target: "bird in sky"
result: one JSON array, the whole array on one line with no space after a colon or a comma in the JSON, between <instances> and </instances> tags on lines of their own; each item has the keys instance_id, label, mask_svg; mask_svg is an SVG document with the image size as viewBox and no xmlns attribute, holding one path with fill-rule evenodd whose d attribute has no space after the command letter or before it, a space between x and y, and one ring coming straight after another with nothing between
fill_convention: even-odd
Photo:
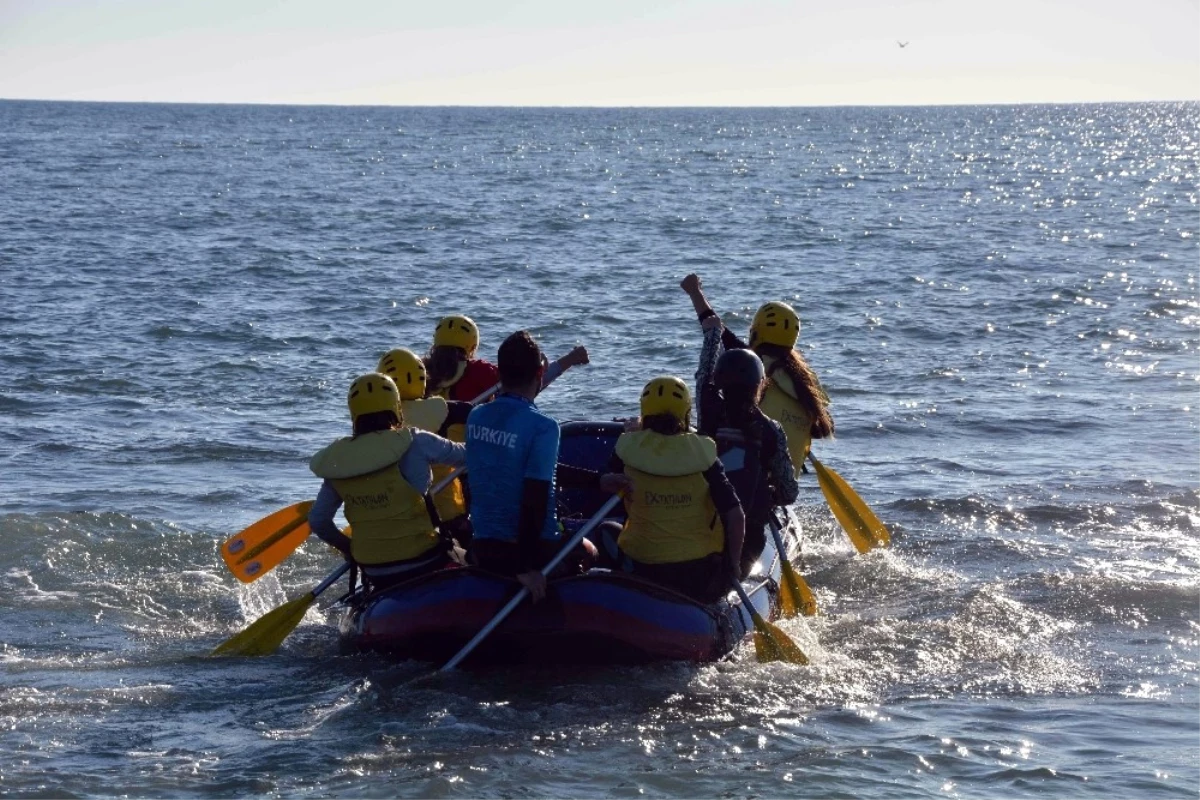
<instances>
[{"instance_id":1,"label":"bird in sky","mask_svg":"<svg viewBox=\"0 0 1200 800\"><path fill-rule=\"evenodd\" d=\"M904 42L897 41L897 43L900 48L904 48L908 46L909 42L906 41Z\"/></svg>"}]
</instances>

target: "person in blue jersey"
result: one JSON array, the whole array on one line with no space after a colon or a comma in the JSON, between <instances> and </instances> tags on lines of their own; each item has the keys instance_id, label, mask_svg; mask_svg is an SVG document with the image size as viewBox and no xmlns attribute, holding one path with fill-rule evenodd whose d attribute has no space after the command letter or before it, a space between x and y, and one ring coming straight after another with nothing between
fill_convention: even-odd
<instances>
[{"instance_id":1,"label":"person in blue jersey","mask_svg":"<svg viewBox=\"0 0 1200 800\"><path fill-rule=\"evenodd\" d=\"M469 559L482 569L513 576L528 588L535 601L545 596L546 580L539 570L558 553L565 539L558 524L555 501L555 477L559 445L559 423L538 410L535 399L543 383L547 362L539 346L525 330L510 335L500 346L497 357L501 389L494 401L472 409L467 421L466 440L468 473L471 477L470 514L475 530ZM585 570L595 561L595 547L585 540L563 563L567 570Z\"/></svg>"}]
</instances>

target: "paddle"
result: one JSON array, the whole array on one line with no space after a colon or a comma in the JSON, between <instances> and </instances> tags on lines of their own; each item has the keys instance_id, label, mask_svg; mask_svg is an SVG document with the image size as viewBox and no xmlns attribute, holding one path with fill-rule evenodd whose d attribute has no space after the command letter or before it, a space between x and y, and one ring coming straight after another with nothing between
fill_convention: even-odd
<instances>
[{"instance_id":1,"label":"paddle","mask_svg":"<svg viewBox=\"0 0 1200 800\"><path fill-rule=\"evenodd\" d=\"M307 538L311 532L306 518L313 501L304 501L279 510L253 524L230 538L222 545L221 552L224 562L234 576L244 583L253 582L269 572L294 552ZM428 494L433 495L441 491L462 473L462 467L435 483ZM499 390L501 384L496 384L470 402L476 406Z\"/></svg>"},{"instance_id":2,"label":"paddle","mask_svg":"<svg viewBox=\"0 0 1200 800\"><path fill-rule=\"evenodd\" d=\"M293 553L307 538L312 532L306 519L314 501L305 501L279 510L257 522L222 544L221 553L225 563L233 575L244 583L250 583L262 577ZM431 496L442 490L465 471L465 466L460 466L434 484L427 493ZM342 533L351 536L351 528L347 527Z\"/></svg>"},{"instance_id":3,"label":"paddle","mask_svg":"<svg viewBox=\"0 0 1200 800\"><path fill-rule=\"evenodd\" d=\"M523 585L520 590L459 652L440 668L440 672L452 671L520 604L530 592ZM549 563L541 569L542 576L547 576L593 528L602 522L605 517L621 500L621 495L614 495L574 534Z\"/></svg>"},{"instance_id":4,"label":"paddle","mask_svg":"<svg viewBox=\"0 0 1200 800\"><path fill-rule=\"evenodd\" d=\"M817 615L817 607L814 595L802 576L796 572L785 551L777 520L773 514L767 523L781 562L780 609L783 618L793 618L798 611L807 616Z\"/></svg>"},{"instance_id":5,"label":"paddle","mask_svg":"<svg viewBox=\"0 0 1200 800\"><path fill-rule=\"evenodd\" d=\"M750 615L755 628L754 641L757 660L761 662L782 661L802 665L809 664L808 658L792 640L779 628L763 619L758 613L741 584L735 577L732 584L741 600L743 607Z\"/></svg>"},{"instance_id":6,"label":"paddle","mask_svg":"<svg viewBox=\"0 0 1200 800\"><path fill-rule=\"evenodd\" d=\"M477 405L487 400L498 392L503 384L497 383L470 401L471 406Z\"/></svg>"},{"instance_id":7,"label":"paddle","mask_svg":"<svg viewBox=\"0 0 1200 800\"><path fill-rule=\"evenodd\" d=\"M286 637L297 627L316 598L351 568L351 562L346 561L309 592L280 606L261 617L244 630L222 643L211 652L210 656L256 656L269 655L275 651Z\"/></svg>"},{"instance_id":8,"label":"paddle","mask_svg":"<svg viewBox=\"0 0 1200 800\"><path fill-rule=\"evenodd\" d=\"M860 554L865 554L873 548L890 544L890 536L887 529L866 504L837 473L821 464L811 452L807 456L816 469L820 487L831 510Z\"/></svg>"},{"instance_id":9,"label":"paddle","mask_svg":"<svg viewBox=\"0 0 1200 800\"><path fill-rule=\"evenodd\" d=\"M221 554L228 569L243 583L252 582L271 570L295 550L311 533L307 518L314 501L304 501L279 510L253 524L227 540L221 547Z\"/></svg>"},{"instance_id":10,"label":"paddle","mask_svg":"<svg viewBox=\"0 0 1200 800\"><path fill-rule=\"evenodd\" d=\"M272 653L286 637L299 623L313 600L339 577L349 569L350 562L346 562L309 593L273 610L254 622L246 629L217 647L211 655L264 655ZM442 489L467 470L465 465L457 468L431 487L428 494L431 496ZM275 516L298 507L313 504L309 501L280 511ZM308 528L306 523L303 527L307 532ZM350 527L345 532L349 535Z\"/></svg>"}]
</instances>

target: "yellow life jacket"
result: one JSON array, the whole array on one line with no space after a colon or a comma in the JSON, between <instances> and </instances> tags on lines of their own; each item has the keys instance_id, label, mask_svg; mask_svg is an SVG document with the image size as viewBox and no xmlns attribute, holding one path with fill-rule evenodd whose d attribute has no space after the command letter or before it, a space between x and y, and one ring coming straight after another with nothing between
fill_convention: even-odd
<instances>
[{"instance_id":1,"label":"yellow life jacket","mask_svg":"<svg viewBox=\"0 0 1200 800\"><path fill-rule=\"evenodd\" d=\"M724 550L724 527L713 502L703 473L717 461L717 450L714 440L691 433L668 436L647 430L623 433L616 444L616 453L625 462L625 473L634 483L635 490L625 501L628 518L618 540L619 547L632 559L645 564L674 563L698 559Z\"/></svg>"},{"instance_id":2,"label":"yellow life jacket","mask_svg":"<svg viewBox=\"0 0 1200 800\"><path fill-rule=\"evenodd\" d=\"M444 397L435 396L419 400L404 401L402 407L407 425L437 434L449 414L448 403ZM456 480L434 495L434 503L440 519L445 522L467 513L465 498L460 481ZM447 439L461 443L465 441L465 424L453 424L447 430ZM452 471L453 467L435 464L432 468L432 476L435 484L443 479Z\"/></svg>"},{"instance_id":3,"label":"yellow life jacket","mask_svg":"<svg viewBox=\"0 0 1200 800\"><path fill-rule=\"evenodd\" d=\"M760 403L760 408L763 413L780 424L785 432L788 450L793 466L794 475L798 480L811 445L812 419L797 398L795 388L790 377L780 369L775 375L782 373L780 380L773 376L769 378L767 388ZM762 359L769 375L772 364L777 360L773 357L767 355Z\"/></svg>"},{"instance_id":4,"label":"yellow life jacket","mask_svg":"<svg viewBox=\"0 0 1200 800\"><path fill-rule=\"evenodd\" d=\"M448 415L449 411L447 402L444 398L435 396L427 398L406 400L402 401L402 412L407 426L437 434Z\"/></svg>"},{"instance_id":5,"label":"yellow life jacket","mask_svg":"<svg viewBox=\"0 0 1200 800\"><path fill-rule=\"evenodd\" d=\"M310 461L310 469L319 477L330 480L344 502L344 513L354 532L351 542L351 554L355 561L365 565L379 565L418 557L438 545L438 535L429 517L423 495L404 479L397 465L412 444L412 430L403 429L398 431L383 431L340 439L317 453Z\"/></svg>"},{"instance_id":6,"label":"yellow life jacket","mask_svg":"<svg viewBox=\"0 0 1200 800\"><path fill-rule=\"evenodd\" d=\"M442 424L450 413L450 408L445 397L425 397L419 401L404 401L404 423L431 433L436 433L442 429ZM450 480L450 485L433 496L433 505L438 511L438 518L445 522L467 513L467 498L462 495L462 483ZM457 422L446 429L446 439L462 444L467 438L467 426ZM437 483L454 471L454 467L447 467L443 464L433 464L433 482ZM455 379L462 378L462 370ZM414 413L409 417L410 408Z\"/></svg>"}]
</instances>

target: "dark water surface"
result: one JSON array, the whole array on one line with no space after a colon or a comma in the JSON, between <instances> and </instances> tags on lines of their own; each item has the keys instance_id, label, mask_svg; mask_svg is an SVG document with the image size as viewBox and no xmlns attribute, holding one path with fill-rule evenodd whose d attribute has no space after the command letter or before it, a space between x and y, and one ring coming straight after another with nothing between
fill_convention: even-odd
<instances>
[{"instance_id":1,"label":"dark water surface","mask_svg":"<svg viewBox=\"0 0 1200 800\"><path fill-rule=\"evenodd\" d=\"M0 102L0 794L15 796L491 796L1195 797L1200 789L1200 381L1197 261L1200 106L1188 104L934 108L571 110L248 107ZM311 542L269 577L243 588L220 565L219 542L270 511L316 493L306 458L345 429L344 386L392 346L424 349L441 314L467 312L481 325L488 357L511 329L529 327L553 356L584 342L594 364L567 374L540 404L561 419L632 415L643 381L663 371L691 376L701 337L678 281L692 270L739 334L764 299L789 299L803 317L802 346L832 395L839 436L816 449L894 529L892 550L856 556L808 475L798 506L807 528L804 569L824 614L782 625L814 658L811 667L757 664L750 649L714 666L463 673L414 681L428 666L340 655L328 610L315 609L275 657L249 661L203 659L210 647L320 579L335 563L325 546Z\"/></svg>"}]
</instances>

